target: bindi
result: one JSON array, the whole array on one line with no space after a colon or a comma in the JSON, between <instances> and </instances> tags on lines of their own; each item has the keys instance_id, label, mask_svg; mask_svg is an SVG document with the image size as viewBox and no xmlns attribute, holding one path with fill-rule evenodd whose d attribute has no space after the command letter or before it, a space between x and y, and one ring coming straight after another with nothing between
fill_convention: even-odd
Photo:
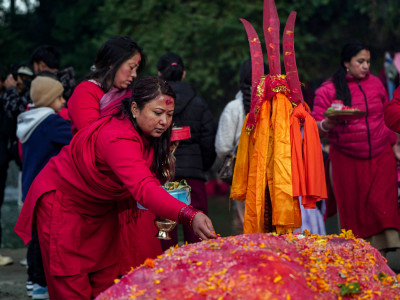
<instances>
[{"instance_id":1,"label":"bindi","mask_svg":"<svg viewBox=\"0 0 400 300\"><path fill-rule=\"evenodd\" d=\"M166 105L169 105L174 103L173 97L172 99L170 96L162 96L161 98L162 100L166 99L165 100Z\"/></svg>"}]
</instances>

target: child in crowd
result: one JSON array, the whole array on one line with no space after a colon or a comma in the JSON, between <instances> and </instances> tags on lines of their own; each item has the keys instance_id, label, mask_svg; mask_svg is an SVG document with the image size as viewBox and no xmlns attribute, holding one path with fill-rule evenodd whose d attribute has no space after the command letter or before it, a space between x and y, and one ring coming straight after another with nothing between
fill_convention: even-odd
<instances>
[{"instance_id":1,"label":"child in crowd","mask_svg":"<svg viewBox=\"0 0 400 300\"><path fill-rule=\"evenodd\" d=\"M46 76L37 76L32 82L30 92L34 107L22 113L18 116L17 135L22 144L22 159L23 163L22 176L22 200L23 202L34 179L41 170L52 157L58 154L63 146L69 144L72 137L70 124L55 112L60 112L66 102L62 96L64 89L61 83L56 79ZM27 286L28 294L32 291L32 299L48 299L47 287L40 250L37 233L33 233L32 241L29 243L27 255L28 267L28 281Z\"/></svg>"}]
</instances>

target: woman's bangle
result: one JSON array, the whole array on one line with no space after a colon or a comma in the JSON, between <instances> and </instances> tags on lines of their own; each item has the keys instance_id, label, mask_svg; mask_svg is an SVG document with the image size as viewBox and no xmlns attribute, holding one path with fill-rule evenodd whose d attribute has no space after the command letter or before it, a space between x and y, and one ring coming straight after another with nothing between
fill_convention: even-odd
<instances>
[{"instance_id":1,"label":"woman's bangle","mask_svg":"<svg viewBox=\"0 0 400 300\"><path fill-rule=\"evenodd\" d=\"M319 126L321 130L322 131L326 133L330 131L323 128L323 123L327 120L325 119L324 119L320 121Z\"/></svg>"},{"instance_id":2,"label":"woman's bangle","mask_svg":"<svg viewBox=\"0 0 400 300\"><path fill-rule=\"evenodd\" d=\"M191 228L192 226L192 222L196 214L200 213L201 211L196 209L191 206L186 206L181 209L178 216L178 223L190 226Z\"/></svg>"}]
</instances>

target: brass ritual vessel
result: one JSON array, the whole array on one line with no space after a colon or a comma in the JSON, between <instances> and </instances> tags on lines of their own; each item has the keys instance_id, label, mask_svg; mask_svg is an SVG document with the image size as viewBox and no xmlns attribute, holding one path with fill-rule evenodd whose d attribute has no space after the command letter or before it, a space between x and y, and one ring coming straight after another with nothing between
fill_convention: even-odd
<instances>
[{"instance_id":1,"label":"brass ritual vessel","mask_svg":"<svg viewBox=\"0 0 400 300\"><path fill-rule=\"evenodd\" d=\"M169 234L175 227L177 223L174 221L167 219L159 217L154 220L155 226L158 228L159 232L154 236L157 238L165 240L170 240L171 238Z\"/></svg>"},{"instance_id":2,"label":"brass ritual vessel","mask_svg":"<svg viewBox=\"0 0 400 300\"><path fill-rule=\"evenodd\" d=\"M164 185L164 189L172 196L178 200L186 204L186 205L190 205L191 201L190 192L190 186L187 185L186 180L182 180L179 182L169 182ZM158 217L154 220L154 225L158 228L159 232L154 237L165 240L170 240L171 238L169 234L176 226L177 222L164 218Z\"/></svg>"}]
</instances>

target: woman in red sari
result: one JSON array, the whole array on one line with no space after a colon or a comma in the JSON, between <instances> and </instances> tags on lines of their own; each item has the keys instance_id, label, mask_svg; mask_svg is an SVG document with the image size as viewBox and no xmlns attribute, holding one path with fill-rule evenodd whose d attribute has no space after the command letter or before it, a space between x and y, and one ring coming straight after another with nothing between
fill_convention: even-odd
<instances>
[{"instance_id":1,"label":"woman in red sari","mask_svg":"<svg viewBox=\"0 0 400 300\"><path fill-rule=\"evenodd\" d=\"M322 84L315 94L313 115L318 122L320 136L326 136L329 140L331 145L329 154L331 182L338 209L341 226L347 230L352 230L355 236L366 239L384 255L389 251L400 248L399 232L400 228L400 213L397 202L397 191L396 162L392 147L396 140L395 134L384 125L384 108L388 100L387 92L380 80L369 72L370 60L370 52L367 47L356 41L346 43L342 50L341 65L333 77ZM342 121L334 118L325 118L324 113L331 105L334 99L342 100L344 105L364 111L366 115L361 118Z\"/></svg>"},{"instance_id":2,"label":"woman in red sari","mask_svg":"<svg viewBox=\"0 0 400 300\"><path fill-rule=\"evenodd\" d=\"M159 216L192 226L195 233L202 239L215 238L210 219L199 211L178 201L161 188L159 180L167 176L173 176L174 166L170 151L171 124L174 108L175 94L166 82L155 77L144 77L135 84L131 97L123 100L122 106L118 109L119 101L111 102L100 119L77 133L69 145L63 148L59 155L51 160L36 178L31 187L16 225L15 230L25 243L30 242L32 226L35 226L38 232L50 297L54 299L91 299L111 285L118 274L119 268L120 248L117 201L136 201ZM136 217L132 212L131 219Z\"/></svg>"},{"instance_id":3,"label":"woman in red sari","mask_svg":"<svg viewBox=\"0 0 400 300\"><path fill-rule=\"evenodd\" d=\"M77 86L68 102L68 109L71 121L73 135L98 120L104 113L104 109L110 101L120 100L131 95L131 87L138 73L143 69L145 64L144 53L140 46L127 36L114 36L105 42L98 50L91 72L86 76L86 80L82 82ZM126 216L132 213L131 201L119 201L118 206L120 213L120 234L122 250L120 258L120 275L126 274L130 269L143 263L146 258L155 258L162 253L160 240L155 237L157 230L154 225L155 214L148 210L140 210L134 220ZM137 243L138 239L142 243Z\"/></svg>"}]
</instances>

